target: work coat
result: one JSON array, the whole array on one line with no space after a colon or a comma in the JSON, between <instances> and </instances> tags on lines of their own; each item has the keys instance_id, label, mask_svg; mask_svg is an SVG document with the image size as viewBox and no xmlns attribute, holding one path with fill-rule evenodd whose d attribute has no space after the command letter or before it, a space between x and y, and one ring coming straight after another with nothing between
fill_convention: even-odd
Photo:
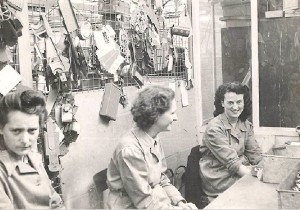
<instances>
[{"instance_id":1,"label":"work coat","mask_svg":"<svg viewBox=\"0 0 300 210\"><path fill-rule=\"evenodd\" d=\"M171 209L176 207L173 205L179 204L179 201L185 201L178 190L171 184L169 179L164 173L167 168L165 159L162 147L158 138L154 139L152 138L139 128L134 128L124 136L123 136L114 152L108 167L107 178L107 183L110 190L108 198L108 207L114 209L136 208L141 209L149 208L152 209Z\"/></svg>"},{"instance_id":2,"label":"work coat","mask_svg":"<svg viewBox=\"0 0 300 210\"><path fill-rule=\"evenodd\" d=\"M234 130L224 113L211 120L208 124L203 137L202 145L200 145L200 152L202 153L202 157L199 162L200 168L200 178L201 176L203 190L208 196L215 197L230 187L240 178L237 173L241 164L248 165L250 164L255 165L261 161L262 157L262 151L254 137L253 127L251 123L247 120L243 122L239 119Z\"/></svg>"},{"instance_id":3,"label":"work coat","mask_svg":"<svg viewBox=\"0 0 300 210\"><path fill-rule=\"evenodd\" d=\"M63 208L62 201L59 195L55 191L51 185L51 183L45 170L42 162L42 158L40 154L32 152L28 153L28 159L30 164L18 161L6 150L0 150L0 209L40 209L59 208Z\"/></svg>"}]
</instances>

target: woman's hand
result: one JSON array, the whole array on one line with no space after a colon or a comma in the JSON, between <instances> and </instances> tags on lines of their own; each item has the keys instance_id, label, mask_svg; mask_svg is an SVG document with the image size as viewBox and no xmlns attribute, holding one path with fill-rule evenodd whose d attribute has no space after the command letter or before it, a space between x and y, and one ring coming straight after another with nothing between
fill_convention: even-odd
<instances>
[{"instance_id":1,"label":"woman's hand","mask_svg":"<svg viewBox=\"0 0 300 210\"><path fill-rule=\"evenodd\" d=\"M181 201L178 203L178 206L182 208L183 209L198 209L196 205L192 203L185 203Z\"/></svg>"},{"instance_id":2,"label":"woman's hand","mask_svg":"<svg viewBox=\"0 0 300 210\"><path fill-rule=\"evenodd\" d=\"M244 165L241 165L238 170L237 173L240 177L245 176L243 175L250 174L251 176L251 167L248 167Z\"/></svg>"}]
</instances>

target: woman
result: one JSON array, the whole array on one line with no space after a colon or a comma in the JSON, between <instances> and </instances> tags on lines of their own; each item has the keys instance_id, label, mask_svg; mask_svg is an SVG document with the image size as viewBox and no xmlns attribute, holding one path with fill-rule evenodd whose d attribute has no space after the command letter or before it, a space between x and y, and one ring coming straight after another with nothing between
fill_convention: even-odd
<instances>
[{"instance_id":1,"label":"woman","mask_svg":"<svg viewBox=\"0 0 300 210\"><path fill-rule=\"evenodd\" d=\"M139 92L138 96L133 104L131 110L136 126L130 131L122 137L114 152L108 167L107 178L107 183L110 190L108 201L108 207L114 209L136 208L141 209L171 209L175 208L184 209L198 209L194 204L187 203L178 190L174 186L170 184L170 181L164 173L167 169L164 154L158 135L161 132L170 131L172 123L177 120L175 94L171 89L160 86L148 86Z\"/></svg>"},{"instance_id":2,"label":"woman","mask_svg":"<svg viewBox=\"0 0 300 210\"><path fill-rule=\"evenodd\" d=\"M0 209L45 209L62 207L62 202L60 197L51 186L51 183L43 166L42 159L38 153L32 151L36 146L41 124L46 116L45 100L44 95L40 92L22 88L23 89L9 93L0 99Z\"/></svg>"},{"instance_id":3,"label":"woman","mask_svg":"<svg viewBox=\"0 0 300 210\"><path fill-rule=\"evenodd\" d=\"M216 117L209 122L203 137L202 145L200 145L200 150L202 157L199 162L200 166L200 178L201 176L203 190L211 201L212 200L231 186L241 177L247 174L251 174L251 169L250 164L255 165L261 161L262 157L262 152L255 139L254 136L252 124L246 119L251 113L251 102L247 86L235 83L228 83L220 86L217 90L215 96L215 107L214 116Z\"/></svg>"}]
</instances>

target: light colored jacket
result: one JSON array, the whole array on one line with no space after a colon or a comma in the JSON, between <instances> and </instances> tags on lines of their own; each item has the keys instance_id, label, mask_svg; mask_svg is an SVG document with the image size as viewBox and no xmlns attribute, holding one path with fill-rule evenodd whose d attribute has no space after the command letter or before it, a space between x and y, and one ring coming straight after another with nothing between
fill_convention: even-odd
<instances>
[{"instance_id":1,"label":"light colored jacket","mask_svg":"<svg viewBox=\"0 0 300 210\"><path fill-rule=\"evenodd\" d=\"M203 137L202 145L200 145L200 152L202 153L202 157L199 162L200 168L200 175L202 182L203 191L209 196L215 197L216 196L223 192L236 182L240 177L236 174L241 164L247 165L248 164L256 165L262 160L262 151L258 145L254 137L253 125L248 121L243 122L239 119L235 129L233 129L224 113L211 120L207 126L206 130Z\"/></svg>"},{"instance_id":2,"label":"light colored jacket","mask_svg":"<svg viewBox=\"0 0 300 210\"><path fill-rule=\"evenodd\" d=\"M32 152L28 154L28 158L32 165L15 160L12 155L5 150L0 150L0 209L46 209L53 208L62 207L61 202L62 201L59 195L55 191L51 185L50 181L42 163L42 159L40 154Z\"/></svg>"},{"instance_id":3,"label":"light colored jacket","mask_svg":"<svg viewBox=\"0 0 300 210\"><path fill-rule=\"evenodd\" d=\"M178 190L170 183L170 181L164 173L167 168L165 159L162 147L158 138L154 139L138 128L133 128L132 130L122 137L114 152L108 167L107 178L107 183L110 190L108 200L108 207L114 209L136 208L141 209L151 208L152 209L168 209L175 208L179 201L185 201Z\"/></svg>"}]
</instances>

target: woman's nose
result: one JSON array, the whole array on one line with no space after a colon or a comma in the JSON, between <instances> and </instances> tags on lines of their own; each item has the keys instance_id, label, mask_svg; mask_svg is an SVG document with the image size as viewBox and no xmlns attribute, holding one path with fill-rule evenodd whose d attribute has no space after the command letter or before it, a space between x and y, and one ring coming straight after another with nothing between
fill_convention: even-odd
<instances>
[{"instance_id":1,"label":"woman's nose","mask_svg":"<svg viewBox=\"0 0 300 210\"><path fill-rule=\"evenodd\" d=\"M234 103L233 105L233 109L237 109L238 107L237 103Z\"/></svg>"},{"instance_id":2,"label":"woman's nose","mask_svg":"<svg viewBox=\"0 0 300 210\"><path fill-rule=\"evenodd\" d=\"M175 113L173 120L173 121L177 121L178 119L177 113L176 115Z\"/></svg>"},{"instance_id":3,"label":"woman's nose","mask_svg":"<svg viewBox=\"0 0 300 210\"><path fill-rule=\"evenodd\" d=\"M20 140L22 144L27 145L29 142L30 144L30 135L26 132L25 131L22 135Z\"/></svg>"}]
</instances>

